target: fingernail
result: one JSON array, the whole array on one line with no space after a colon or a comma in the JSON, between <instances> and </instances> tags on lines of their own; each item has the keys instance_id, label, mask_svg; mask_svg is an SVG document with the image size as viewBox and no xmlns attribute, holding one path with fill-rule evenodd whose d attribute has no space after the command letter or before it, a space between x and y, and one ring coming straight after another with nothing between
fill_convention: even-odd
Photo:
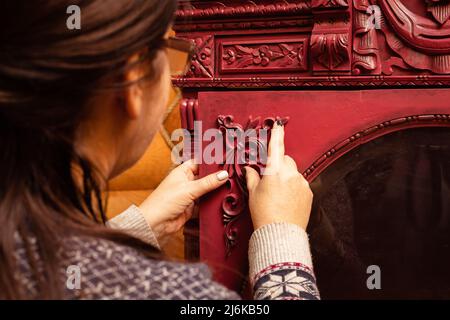
<instances>
[{"instance_id":1,"label":"fingernail","mask_svg":"<svg viewBox=\"0 0 450 320\"><path fill-rule=\"evenodd\" d=\"M221 171L217 173L216 176L219 181L222 181L228 179L229 175L227 171Z\"/></svg>"},{"instance_id":2,"label":"fingernail","mask_svg":"<svg viewBox=\"0 0 450 320\"><path fill-rule=\"evenodd\" d=\"M277 125L279 126L283 126L284 125L282 120L280 119L276 121Z\"/></svg>"}]
</instances>

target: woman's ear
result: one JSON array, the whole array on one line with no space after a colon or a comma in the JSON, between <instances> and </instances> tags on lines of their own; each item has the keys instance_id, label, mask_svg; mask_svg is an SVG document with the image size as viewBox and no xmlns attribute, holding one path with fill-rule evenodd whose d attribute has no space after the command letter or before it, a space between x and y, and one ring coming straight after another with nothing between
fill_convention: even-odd
<instances>
[{"instance_id":1,"label":"woman's ear","mask_svg":"<svg viewBox=\"0 0 450 320\"><path fill-rule=\"evenodd\" d=\"M126 71L124 77L126 83L134 83L128 86L122 92L118 93L122 95L121 98L121 106L130 119L134 120L138 118L141 114L143 106L143 89L141 85L137 82L144 77L144 71L142 67L138 63L140 54L135 54L128 60L128 64L133 66Z\"/></svg>"}]
</instances>

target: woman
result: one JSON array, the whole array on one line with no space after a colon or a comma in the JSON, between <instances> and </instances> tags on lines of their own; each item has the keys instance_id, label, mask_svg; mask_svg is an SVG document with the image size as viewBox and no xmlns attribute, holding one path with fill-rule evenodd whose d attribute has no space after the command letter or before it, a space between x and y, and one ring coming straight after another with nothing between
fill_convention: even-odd
<instances>
[{"instance_id":1,"label":"woman","mask_svg":"<svg viewBox=\"0 0 450 320\"><path fill-rule=\"evenodd\" d=\"M170 48L183 51L182 42L167 38L176 7L176 0L77 0L41 1L18 0L1 2L0 8L0 191L0 299L43 299L66 298L105 299L117 298L152 299L238 299L237 294L212 281L207 267L201 264L186 264L166 261L158 248L158 240L180 229L191 215L195 200L225 183L228 174L221 172L196 180L197 166L189 161L176 168L140 207L134 206L105 225L104 202L101 196L109 180L134 164L147 148L161 123L170 87L170 65L167 52ZM261 178L252 168L246 168L251 212L255 231L249 244L250 274L257 299L295 298L302 299L318 298L305 228L309 219L312 197L308 184L298 172L294 160L284 155L284 130L281 124L275 126L269 148L272 175ZM76 4L81 8L81 30L66 29L66 7ZM73 265L80 268L82 278L79 288L67 285L68 277L66 273Z\"/></svg>"}]
</instances>

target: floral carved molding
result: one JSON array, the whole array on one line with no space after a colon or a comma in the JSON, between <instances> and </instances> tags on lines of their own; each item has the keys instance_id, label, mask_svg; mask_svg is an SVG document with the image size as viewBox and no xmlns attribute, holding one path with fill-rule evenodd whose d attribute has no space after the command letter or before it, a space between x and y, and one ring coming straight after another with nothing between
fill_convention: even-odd
<instances>
[{"instance_id":1,"label":"floral carved molding","mask_svg":"<svg viewBox=\"0 0 450 320\"><path fill-rule=\"evenodd\" d=\"M231 253L233 248L237 245L238 239L238 229L235 224L238 219L248 210L248 194L243 168L249 164L260 172L265 167L261 162L254 163L250 163L248 159L252 158L251 152L259 150L267 150L267 143L268 139L261 139L259 135L249 136L243 134L249 130L254 130L257 132L262 129L270 130L278 119L287 125L289 118L274 117L270 117L262 119L261 117L254 118L250 117L244 126L234 121L234 117L230 115L220 115L217 119L217 123L218 129L222 132L224 139L224 160L223 169L229 173L229 179L227 182L227 187L228 193L222 201L222 216L224 227L224 238L228 257ZM258 158L253 154L254 159ZM239 137L245 137L241 140Z\"/></svg>"},{"instance_id":2,"label":"floral carved molding","mask_svg":"<svg viewBox=\"0 0 450 320\"><path fill-rule=\"evenodd\" d=\"M221 72L238 72L250 70L254 71L267 72L293 70L307 70L306 53L307 39L297 41L293 40L258 43L253 43L249 42L245 43L223 43L221 54L222 59L221 68Z\"/></svg>"}]
</instances>

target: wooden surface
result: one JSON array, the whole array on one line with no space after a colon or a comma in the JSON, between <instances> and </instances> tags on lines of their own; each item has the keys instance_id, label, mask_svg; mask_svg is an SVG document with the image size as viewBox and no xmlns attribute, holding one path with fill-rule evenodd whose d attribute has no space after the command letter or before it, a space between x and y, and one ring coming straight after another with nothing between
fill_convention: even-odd
<instances>
[{"instance_id":1,"label":"wooden surface","mask_svg":"<svg viewBox=\"0 0 450 320\"><path fill-rule=\"evenodd\" d=\"M450 99L450 90L442 89L399 89L387 90L371 91L324 91L319 94L315 91L293 91L205 92L199 93L199 106L202 112L198 119L202 121L204 130L218 127L218 115L231 115L234 119L234 125L240 125L243 129L250 119L261 118L289 117L285 132L286 153L294 158L300 170L311 182L338 159L360 145L395 131L421 127L450 127L450 109L447 104ZM249 213L245 206L227 206L227 198L232 197L238 203L247 201L239 186L238 180L245 180L238 170L246 164L233 164L229 170L233 183L230 187L225 186L203 198L200 208L200 259L217 266L216 279L234 289L241 287L242 279L238 274L245 274L248 266L247 259L248 241L253 230ZM201 164L200 175L207 175L222 169L223 164ZM236 237L231 254L227 254L231 237ZM232 216L231 223L226 221L227 215ZM209 142L203 142L202 149L207 146Z\"/></svg>"},{"instance_id":2,"label":"wooden surface","mask_svg":"<svg viewBox=\"0 0 450 320\"><path fill-rule=\"evenodd\" d=\"M185 99L181 109L183 127L193 132L194 120L204 120L203 129L217 127L218 115L232 115L237 123L244 127L250 117L289 117L287 147L288 152L294 155L306 177L311 181L315 180L325 168L332 166L334 161L357 146L397 130L425 126L448 126L449 110L450 63L449 28L450 6L447 1L403 0L289 0L276 3L268 0L252 1L225 0L220 2L202 0L192 1L182 0L177 14L178 19L174 27L178 35L193 40L198 48L189 73L184 78L176 79L175 84L184 89ZM251 228L245 211L232 211L247 217L238 221L232 231L240 235L230 257L226 255L230 240L230 226L226 220L222 201L232 191L234 197L242 197L242 192L233 189L241 177L233 177L231 190L222 189L204 198L200 212L200 250L193 249L188 252L199 252L200 258L218 266L217 279L235 290L241 291L243 282L238 276L246 273L246 247ZM217 169L219 165L202 165L202 175ZM186 246L197 246L197 240Z\"/></svg>"}]
</instances>

